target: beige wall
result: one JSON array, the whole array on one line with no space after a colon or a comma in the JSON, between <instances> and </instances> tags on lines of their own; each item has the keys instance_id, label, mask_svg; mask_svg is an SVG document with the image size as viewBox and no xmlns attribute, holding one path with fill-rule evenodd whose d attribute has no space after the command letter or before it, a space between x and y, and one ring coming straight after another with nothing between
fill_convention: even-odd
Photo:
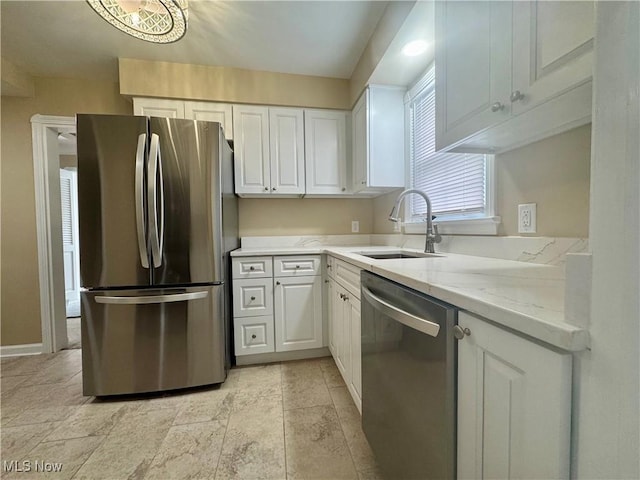
<instances>
[{"instance_id":1,"label":"beige wall","mask_svg":"<svg viewBox=\"0 0 640 480\"><path fill-rule=\"evenodd\" d=\"M518 235L517 220L517 205L523 203L537 203L537 233L532 236L579 237L584 238L588 237L589 221L590 159L591 125L586 125L567 132L497 156L495 160L497 179L497 210L502 219L499 235Z\"/></svg>"},{"instance_id":2,"label":"beige wall","mask_svg":"<svg viewBox=\"0 0 640 480\"><path fill-rule=\"evenodd\" d=\"M71 116L78 112L131 113L131 105L119 95L118 84L93 80L35 78L35 96L30 98L1 97L1 124L1 192L2 198L1 239L1 314L2 320L0 332L2 345L37 343L41 342L41 330L35 216L35 201L30 119L33 114L41 114Z\"/></svg>"},{"instance_id":3,"label":"beige wall","mask_svg":"<svg viewBox=\"0 0 640 480\"><path fill-rule=\"evenodd\" d=\"M591 126L586 125L567 132L497 156L495 162L497 187L496 192L496 204L497 214L503 218L499 230L499 235L519 235L517 227L517 205L523 203L537 203L537 233L529 236L588 237L589 216L590 164L590 148ZM373 229L374 233L393 233L393 223L388 221L387 217L399 191L376 198L373 203L374 218Z\"/></svg>"},{"instance_id":4,"label":"beige wall","mask_svg":"<svg viewBox=\"0 0 640 480\"><path fill-rule=\"evenodd\" d=\"M351 234L351 220L358 220L360 224L360 233L373 233L373 218L372 201L368 199L240 199L239 213L240 221L240 236L297 235Z\"/></svg>"},{"instance_id":5,"label":"beige wall","mask_svg":"<svg viewBox=\"0 0 640 480\"><path fill-rule=\"evenodd\" d=\"M77 156L73 155L60 155L59 158L60 169L72 167L77 167Z\"/></svg>"},{"instance_id":6,"label":"beige wall","mask_svg":"<svg viewBox=\"0 0 640 480\"><path fill-rule=\"evenodd\" d=\"M350 109L349 92L349 80L334 78L280 73L250 70L236 68L160 62L120 58L119 63L120 89L122 95L173 98L241 103L339 109ZM164 82L158 82L157 78L163 78Z\"/></svg>"}]
</instances>

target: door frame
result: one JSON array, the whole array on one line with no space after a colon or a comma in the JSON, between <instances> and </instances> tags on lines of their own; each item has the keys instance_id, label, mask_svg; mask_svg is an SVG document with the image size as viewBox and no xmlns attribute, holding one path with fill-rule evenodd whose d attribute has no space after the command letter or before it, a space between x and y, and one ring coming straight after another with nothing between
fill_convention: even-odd
<instances>
[{"instance_id":1,"label":"door frame","mask_svg":"<svg viewBox=\"0 0 640 480\"><path fill-rule=\"evenodd\" d=\"M64 289L64 270L63 272L61 217L60 209L53 209L53 205L59 205L59 165L59 158L49 152L47 136L52 133L76 133L76 117L37 115L31 116L35 197L36 228L38 259L40 309L42 332L42 353L52 353L67 347ZM55 204L56 191L58 200Z\"/></svg>"}]
</instances>

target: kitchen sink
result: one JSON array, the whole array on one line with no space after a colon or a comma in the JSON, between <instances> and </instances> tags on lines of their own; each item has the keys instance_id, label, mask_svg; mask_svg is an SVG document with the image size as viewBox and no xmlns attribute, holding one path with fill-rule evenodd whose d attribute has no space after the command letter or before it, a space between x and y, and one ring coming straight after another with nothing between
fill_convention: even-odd
<instances>
[{"instance_id":1,"label":"kitchen sink","mask_svg":"<svg viewBox=\"0 0 640 480\"><path fill-rule=\"evenodd\" d=\"M440 257L443 255L426 253L412 252L390 252L380 253L358 252L358 254L369 258L376 259L398 259L417 258Z\"/></svg>"}]
</instances>

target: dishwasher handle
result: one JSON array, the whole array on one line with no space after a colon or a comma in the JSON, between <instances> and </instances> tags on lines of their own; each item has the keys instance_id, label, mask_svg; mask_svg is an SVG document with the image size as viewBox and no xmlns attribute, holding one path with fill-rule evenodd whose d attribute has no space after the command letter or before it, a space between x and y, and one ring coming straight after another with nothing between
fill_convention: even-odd
<instances>
[{"instance_id":1,"label":"dishwasher handle","mask_svg":"<svg viewBox=\"0 0 640 480\"><path fill-rule=\"evenodd\" d=\"M440 328L439 324L430 321L407 312L389 303L375 295L367 288L362 286L362 293L364 297L373 307L395 320L409 327L424 333L433 337L437 337Z\"/></svg>"}]
</instances>

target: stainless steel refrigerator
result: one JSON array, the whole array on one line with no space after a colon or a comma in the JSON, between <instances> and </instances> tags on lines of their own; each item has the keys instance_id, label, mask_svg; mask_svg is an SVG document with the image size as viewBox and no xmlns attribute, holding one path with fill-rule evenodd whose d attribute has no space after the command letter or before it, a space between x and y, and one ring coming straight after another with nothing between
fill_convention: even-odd
<instances>
[{"instance_id":1,"label":"stainless steel refrigerator","mask_svg":"<svg viewBox=\"0 0 640 480\"><path fill-rule=\"evenodd\" d=\"M232 153L219 123L138 116L77 115L78 189L80 232L81 308L83 394L97 396L168 390L224 382L229 364L230 300L229 252L239 246L237 204L233 184Z\"/></svg>"}]
</instances>

